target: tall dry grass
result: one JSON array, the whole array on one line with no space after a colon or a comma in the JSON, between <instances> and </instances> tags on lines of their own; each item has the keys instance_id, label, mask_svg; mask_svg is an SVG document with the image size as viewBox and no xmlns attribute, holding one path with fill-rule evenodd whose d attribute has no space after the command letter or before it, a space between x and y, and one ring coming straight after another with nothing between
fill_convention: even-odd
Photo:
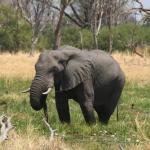
<instances>
[{"instance_id":1,"label":"tall dry grass","mask_svg":"<svg viewBox=\"0 0 150 150\"><path fill-rule=\"evenodd\" d=\"M147 56L141 57L135 54L130 54L118 53L114 53L113 56L119 63L121 67L125 73L127 80L131 82L143 83L144 84L150 83L150 56Z\"/></svg>"},{"instance_id":2,"label":"tall dry grass","mask_svg":"<svg viewBox=\"0 0 150 150\"><path fill-rule=\"evenodd\" d=\"M3 142L4 143L0 143L0 150L62 150L66 149L67 150L67 148L66 144L63 143L61 139L56 138L52 141L50 141L49 137L42 136L35 133L34 131L34 127L33 127L30 125L28 125L27 128L27 133L25 134L19 134L15 132L15 130L10 131L9 138L8 140Z\"/></svg>"},{"instance_id":3,"label":"tall dry grass","mask_svg":"<svg viewBox=\"0 0 150 150\"><path fill-rule=\"evenodd\" d=\"M34 66L38 58L39 54L35 54L35 56L33 57L29 57L29 55L27 54L20 53L15 55L7 54L9 53L5 53L0 55L0 77L11 78L17 78L17 77L25 79L32 79L35 73L35 71ZM142 58L135 54L132 55L128 54L118 53L114 53L113 56L116 60L120 63L121 67L125 73L127 80L132 81L136 81L139 83L145 83L150 82L150 57L147 56L147 57Z\"/></svg>"},{"instance_id":4,"label":"tall dry grass","mask_svg":"<svg viewBox=\"0 0 150 150\"><path fill-rule=\"evenodd\" d=\"M4 54L0 54L0 77L11 78L17 78L17 77L25 79L31 79L34 75L34 67L36 60L37 62L38 56L40 54L35 54L35 56L33 57L29 57L29 54L18 53L18 54L13 55L9 53L2 53Z\"/></svg>"}]
</instances>

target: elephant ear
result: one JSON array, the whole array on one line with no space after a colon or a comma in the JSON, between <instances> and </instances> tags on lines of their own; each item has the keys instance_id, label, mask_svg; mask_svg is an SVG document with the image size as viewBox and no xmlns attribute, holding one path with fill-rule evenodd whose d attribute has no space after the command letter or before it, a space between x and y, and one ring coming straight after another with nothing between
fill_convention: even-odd
<instances>
[{"instance_id":1,"label":"elephant ear","mask_svg":"<svg viewBox=\"0 0 150 150\"><path fill-rule=\"evenodd\" d=\"M78 56L73 58L72 58L68 61L66 66L65 67L62 78L61 77L61 81L60 90L62 91L66 91L71 89L75 87L81 83L82 82L86 80L91 77L91 61L90 61L84 56L85 57L80 56L80 57Z\"/></svg>"}]
</instances>

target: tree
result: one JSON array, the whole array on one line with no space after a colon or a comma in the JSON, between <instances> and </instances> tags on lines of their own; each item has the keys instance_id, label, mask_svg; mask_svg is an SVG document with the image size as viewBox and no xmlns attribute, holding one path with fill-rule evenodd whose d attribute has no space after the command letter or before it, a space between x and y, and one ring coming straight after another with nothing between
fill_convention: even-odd
<instances>
[{"instance_id":1,"label":"tree","mask_svg":"<svg viewBox=\"0 0 150 150\"><path fill-rule=\"evenodd\" d=\"M105 23L108 27L109 31L109 41L108 39L109 43L109 48L108 48L110 53L112 52L113 44L113 29L112 31L113 26L115 26L119 24L123 23L123 21L127 15L125 12L127 11L125 10L129 8L126 7L129 1L130 0L106 0L107 4L105 8L105 13L103 17L105 18Z\"/></svg>"},{"instance_id":2,"label":"tree","mask_svg":"<svg viewBox=\"0 0 150 150\"><path fill-rule=\"evenodd\" d=\"M83 27L90 27L93 34L94 44L94 48L98 48L97 38L100 31L102 25L107 25L109 29L109 50L111 53L112 49L113 40L112 26L120 24L123 19L122 18L124 15L125 10L126 12L126 6L129 0L91 0L83 1L85 0L81 0L77 3L80 3L80 9L78 9L79 15L73 11L76 17L80 23L84 24Z\"/></svg>"},{"instance_id":3,"label":"tree","mask_svg":"<svg viewBox=\"0 0 150 150\"><path fill-rule=\"evenodd\" d=\"M92 31L93 35L93 39L94 43L93 48L98 48L98 44L97 39L99 32L100 34L101 25L106 23L107 24L110 30L109 42L110 44L109 49L112 49L112 33L111 29L114 21L119 19L119 15L120 13L123 14L125 5L127 4L128 0L85 0L74 0L69 6L72 11L72 13L70 13L64 12L65 15L73 22L78 26L81 28L88 28ZM54 8L60 11L60 9L59 8L55 6ZM117 22L116 24L120 21Z\"/></svg>"},{"instance_id":4,"label":"tree","mask_svg":"<svg viewBox=\"0 0 150 150\"><path fill-rule=\"evenodd\" d=\"M132 0L135 2L140 5L138 6L140 7L133 8L134 11L134 9L139 11L140 13L144 13L145 15L150 17L150 9L148 9L144 8L144 7L141 1L139 0Z\"/></svg>"},{"instance_id":5,"label":"tree","mask_svg":"<svg viewBox=\"0 0 150 150\"><path fill-rule=\"evenodd\" d=\"M53 5L53 8L59 11L60 13L60 17L58 25L60 26L60 20L62 16L62 14L64 14L73 22L78 26L81 28L85 28L87 27L91 29L93 34L94 43L94 47L97 48L98 48L97 38L101 25L101 20L103 13L103 8L104 0L89 0L87 1L82 0L78 1L69 1L61 6L64 6L60 8L58 7ZM68 5L72 11L73 12L69 13L65 12L65 9ZM57 29L54 36L59 37ZM58 46L55 44L57 49ZM59 42L56 39L57 43ZM56 36L57 34L58 36ZM81 35L81 32L80 33Z\"/></svg>"},{"instance_id":6,"label":"tree","mask_svg":"<svg viewBox=\"0 0 150 150\"><path fill-rule=\"evenodd\" d=\"M60 31L63 18L63 16L65 12L66 7L71 3L71 0L61 0L60 4L60 8L57 9L61 10L59 12L59 18L57 23L56 26L54 33L55 38L54 41L54 45L53 49L55 50L59 48L60 45L61 35ZM53 8L55 8L54 6Z\"/></svg>"},{"instance_id":7,"label":"tree","mask_svg":"<svg viewBox=\"0 0 150 150\"><path fill-rule=\"evenodd\" d=\"M91 10L89 11L90 15L89 13L90 17L89 19L90 23L90 27L93 34L94 48L97 49L98 49L98 43L97 39L99 32L101 28L102 20L103 15L105 6L106 5L105 0L94 0L93 3L88 3L91 4Z\"/></svg>"},{"instance_id":8,"label":"tree","mask_svg":"<svg viewBox=\"0 0 150 150\"><path fill-rule=\"evenodd\" d=\"M92 46L96 49L98 49L98 45L97 38L101 27L103 14L104 12L105 4L106 6L105 0L90 0L84 1L86 0L82 0L78 1L74 1L76 2L70 4L70 6L76 21L78 26L82 28L84 28L89 27L93 34L93 39L94 45Z\"/></svg>"},{"instance_id":9,"label":"tree","mask_svg":"<svg viewBox=\"0 0 150 150\"><path fill-rule=\"evenodd\" d=\"M50 19L50 15L51 11L50 6L52 2L52 0L13 0L14 5L16 5L20 11L22 16L30 25L32 29L32 33L31 46L30 55L34 55L33 54L35 50L35 47L38 41L40 35L48 23ZM47 5L48 4L50 5Z\"/></svg>"},{"instance_id":10,"label":"tree","mask_svg":"<svg viewBox=\"0 0 150 150\"><path fill-rule=\"evenodd\" d=\"M18 25L17 21L16 12L11 5L0 5L0 51L6 50L6 49L10 52L17 52L18 50L18 40L16 32L18 32Z\"/></svg>"}]
</instances>

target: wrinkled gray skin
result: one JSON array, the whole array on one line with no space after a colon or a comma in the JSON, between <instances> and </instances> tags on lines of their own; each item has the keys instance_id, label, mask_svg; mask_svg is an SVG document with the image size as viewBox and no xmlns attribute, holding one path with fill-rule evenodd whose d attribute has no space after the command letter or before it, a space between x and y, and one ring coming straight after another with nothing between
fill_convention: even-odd
<instances>
[{"instance_id":1,"label":"wrinkled gray skin","mask_svg":"<svg viewBox=\"0 0 150 150\"><path fill-rule=\"evenodd\" d=\"M69 45L64 45L60 47L56 50L71 50L76 51L81 50L77 48Z\"/></svg>"},{"instance_id":2,"label":"wrinkled gray skin","mask_svg":"<svg viewBox=\"0 0 150 150\"><path fill-rule=\"evenodd\" d=\"M70 117L68 101L69 99L73 99L79 104L83 114L86 122L90 124L95 122L94 110L97 112L100 122L107 124L117 104L125 83L125 76L117 62L108 54L104 52L99 50L89 51L84 51L76 50L78 51L66 50L57 50L55 51L45 52L40 55L38 60L35 66L36 74L31 86L30 93L30 102L33 109L38 110L44 108L45 112L47 111L46 101L47 95L41 94L46 91L50 87L55 87L55 94L56 106L60 121L63 122L70 123Z\"/></svg>"}]
</instances>

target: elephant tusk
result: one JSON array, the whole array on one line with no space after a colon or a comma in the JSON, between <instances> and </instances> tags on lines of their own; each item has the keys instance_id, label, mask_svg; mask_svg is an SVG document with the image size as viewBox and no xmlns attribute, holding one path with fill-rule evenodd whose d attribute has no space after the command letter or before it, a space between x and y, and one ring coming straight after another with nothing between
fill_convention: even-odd
<instances>
[{"instance_id":1,"label":"elephant tusk","mask_svg":"<svg viewBox=\"0 0 150 150\"><path fill-rule=\"evenodd\" d=\"M41 94L46 95L51 91L52 88L48 88L49 89L45 92Z\"/></svg>"},{"instance_id":2,"label":"elephant tusk","mask_svg":"<svg viewBox=\"0 0 150 150\"><path fill-rule=\"evenodd\" d=\"M25 93L30 92L30 88L28 88L28 89L21 92L21 93Z\"/></svg>"}]
</instances>

